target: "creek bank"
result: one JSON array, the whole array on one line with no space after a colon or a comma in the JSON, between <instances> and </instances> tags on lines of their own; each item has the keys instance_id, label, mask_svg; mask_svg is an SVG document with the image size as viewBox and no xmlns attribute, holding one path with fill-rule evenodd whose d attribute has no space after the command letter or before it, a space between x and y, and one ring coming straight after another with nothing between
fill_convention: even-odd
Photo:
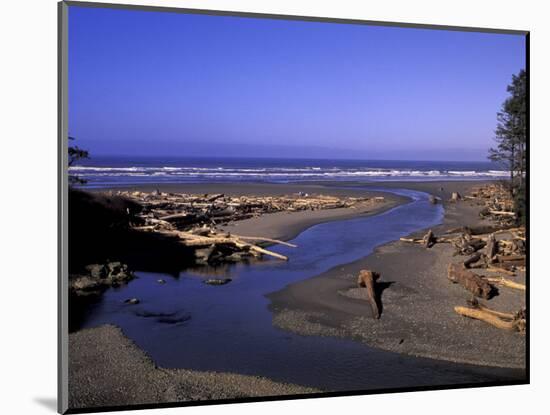
<instances>
[{"instance_id":1,"label":"creek bank","mask_svg":"<svg viewBox=\"0 0 550 415\"><path fill-rule=\"evenodd\" d=\"M451 284L447 276L449 263L457 262L452 244L436 243L428 249L417 243L394 241L379 247L370 255L352 263L336 267L318 276L291 284L279 291L269 294L274 326L305 335L314 335L348 337L385 350L415 356L480 365L524 369L526 361L525 336L498 329L483 322L466 318L456 313L454 307L467 304L472 296L459 284ZM453 193L467 194L477 183L422 183L415 187L442 198L446 210L443 223L432 228L434 235L441 235L459 227L494 226L493 221L479 215L479 204L468 200L449 202ZM364 269L377 271L382 277L377 283L381 300L380 319L373 319L370 305L364 289L356 287L357 275ZM499 295L491 299L491 308L499 310L519 310L525 307L525 291L506 288L499 289ZM519 269L514 281L525 285L525 270ZM422 240L426 230L411 234L408 238ZM390 188L398 185L390 184Z\"/></svg>"}]
</instances>

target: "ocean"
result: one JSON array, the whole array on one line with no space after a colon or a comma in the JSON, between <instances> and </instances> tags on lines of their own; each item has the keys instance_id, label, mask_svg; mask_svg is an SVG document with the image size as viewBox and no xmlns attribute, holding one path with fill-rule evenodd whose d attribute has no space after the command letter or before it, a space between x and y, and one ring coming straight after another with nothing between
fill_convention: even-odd
<instances>
[{"instance_id":1,"label":"ocean","mask_svg":"<svg viewBox=\"0 0 550 415\"><path fill-rule=\"evenodd\" d=\"M381 181L471 180L494 179L504 179L509 175L500 165L491 162L423 161L351 160L306 159L254 158L205 158L111 157L94 157L69 168L69 174L78 176L86 181L85 187L112 187L145 184L219 182L256 182L287 183L313 181L350 181L367 183Z\"/></svg>"}]
</instances>

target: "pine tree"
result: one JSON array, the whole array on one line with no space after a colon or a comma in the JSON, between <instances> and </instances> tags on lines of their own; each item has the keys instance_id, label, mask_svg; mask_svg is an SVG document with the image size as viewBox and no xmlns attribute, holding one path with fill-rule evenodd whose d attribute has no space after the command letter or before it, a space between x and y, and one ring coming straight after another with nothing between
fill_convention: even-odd
<instances>
[{"instance_id":1,"label":"pine tree","mask_svg":"<svg viewBox=\"0 0 550 415\"><path fill-rule=\"evenodd\" d=\"M513 75L511 84L507 86L507 91L510 95L504 102L500 111L497 115L497 127L495 133L496 148L489 149L489 160L504 163L505 167L510 173L510 190L515 203L515 209L519 219L523 221L525 216L526 190L525 180L526 174L527 118L527 78L525 70L521 70L517 75Z\"/></svg>"},{"instance_id":2,"label":"pine tree","mask_svg":"<svg viewBox=\"0 0 550 415\"><path fill-rule=\"evenodd\" d=\"M70 167L74 165L78 160L89 158L89 152L80 148L77 146L68 146L68 166ZM83 184L87 182L83 179L75 175L69 175L69 184ZM76 138L69 136L68 139L74 141Z\"/></svg>"}]
</instances>

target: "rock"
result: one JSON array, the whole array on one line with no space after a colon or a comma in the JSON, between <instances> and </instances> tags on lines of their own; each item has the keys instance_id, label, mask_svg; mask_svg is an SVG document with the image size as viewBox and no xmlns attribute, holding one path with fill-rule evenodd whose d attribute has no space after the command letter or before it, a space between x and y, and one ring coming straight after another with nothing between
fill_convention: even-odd
<instances>
[{"instance_id":1,"label":"rock","mask_svg":"<svg viewBox=\"0 0 550 415\"><path fill-rule=\"evenodd\" d=\"M167 324L180 324L188 321L192 318L191 317L190 315L182 315L184 316L170 317L160 317L156 319L157 322Z\"/></svg>"},{"instance_id":2,"label":"rock","mask_svg":"<svg viewBox=\"0 0 550 415\"><path fill-rule=\"evenodd\" d=\"M229 278L225 278L223 279L208 279L204 281L205 284L212 285L223 285L227 284L233 280Z\"/></svg>"},{"instance_id":3,"label":"rock","mask_svg":"<svg viewBox=\"0 0 550 415\"><path fill-rule=\"evenodd\" d=\"M101 264L91 264L85 267L85 268L89 273L91 277L96 278L105 278L109 275L109 271L105 265Z\"/></svg>"},{"instance_id":4,"label":"rock","mask_svg":"<svg viewBox=\"0 0 550 415\"><path fill-rule=\"evenodd\" d=\"M139 304L140 302L140 300L136 298L132 298L125 300L124 303L132 305Z\"/></svg>"},{"instance_id":5,"label":"rock","mask_svg":"<svg viewBox=\"0 0 550 415\"><path fill-rule=\"evenodd\" d=\"M101 283L95 279L91 278L87 276L81 276L83 277L78 277L71 279L69 285L71 289L78 293L81 291L91 291L99 289L101 287Z\"/></svg>"},{"instance_id":6,"label":"rock","mask_svg":"<svg viewBox=\"0 0 550 415\"><path fill-rule=\"evenodd\" d=\"M112 286L117 286L121 283L126 282L134 278L133 272L129 271L127 265L119 262L109 262L106 266L109 271L108 278Z\"/></svg>"},{"instance_id":7,"label":"rock","mask_svg":"<svg viewBox=\"0 0 550 415\"><path fill-rule=\"evenodd\" d=\"M197 249L195 251L195 259L197 263L206 264L208 263L214 251L214 247L212 245L212 247Z\"/></svg>"},{"instance_id":8,"label":"rock","mask_svg":"<svg viewBox=\"0 0 550 415\"><path fill-rule=\"evenodd\" d=\"M110 262L106 264L107 269L109 270L109 275L113 274L115 275L120 273L124 271L124 268L126 268L126 266L123 266L121 262Z\"/></svg>"},{"instance_id":9,"label":"rock","mask_svg":"<svg viewBox=\"0 0 550 415\"><path fill-rule=\"evenodd\" d=\"M251 255L250 253L244 252L236 252L232 254L225 257L225 260L229 262L239 262L243 261L246 257L250 257Z\"/></svg>"},{"instance_id":10,"label":"rock","mask_svg":"<svg viewBox=\"0 0 550 415\"><path fill-rule=\"evenodd\" d=\"M167 282L163 279L159 279L156 281L160 284L164 284Z\"/></svg>"}]
</instances>

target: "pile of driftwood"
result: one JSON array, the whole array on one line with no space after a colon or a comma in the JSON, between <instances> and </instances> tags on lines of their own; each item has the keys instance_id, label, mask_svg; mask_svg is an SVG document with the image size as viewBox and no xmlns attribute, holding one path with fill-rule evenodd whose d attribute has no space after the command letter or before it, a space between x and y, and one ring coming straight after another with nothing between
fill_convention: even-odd
<instances>
[{"instance_id":1,"label":"pile of driftwood","mask_svg":"<svg viewBox=\"0 0 550 415\"><path fill-rule=\"evenodd\" d=\"M465 200L469 201L478 206L482 207L479 214L483 218L491 219L491 220L504 226L513 224L516 220L516 216L513 210L514 204L509 191L502 184L498 184L494 184L486 185L473 188L470 194L463 197Z\"/></svg>"},{"instance_id":2,"label":"pile of driftwood","mask_svg":"<svg viewBox=\"0 0 550 415\"><path fill-rule=\"evenodd\" d=\"M144 207L141 216L146 224L158 228L167 227L183 230L202 225L213 226L226 224L230 222L256 217L269 213L344 208L353 208L368 201L377 201L381 198L359 198L351 197L341 198L333 196L300 194L287 196L230 196L222 194L189 194L158 192L119 191L114 194L134 200Z\"/></svg>"},{"instance_id":3,"label":"pile of driftwood","mask_svg":"<svg viewBox=\"0 0 550 415\"><path fill-rule=\"evenodd\" d=\"M253 243L253 241L280 244L292 247L297 246L283 241L268 238L234 235L222 232L212 228L204 227L190 231L166 230L156 230L155 232L171 237L175 237L185 246L194 248L196 262L202 264L217 264L225 262L237 262L251 258L260 258L264 255L287 261L288 257L259 246Z\"/></svg>"},{"instance_id":4,"label":"pile of driftwood","mask_svg":"<svg viewBox=\"0 0 550 415\"><path fill-rule=\"evenodd\" d=\"M134 229L146 232L153 232L176 239L179 243L194 248L196 263L214 265L226 262L236 262L265 255L284 260L288 257L259 246L258 243L280 244L295 246L284 242L268 238L236 235L221 231L218 226L270 213L343 208L357 208L384 201L384 197L364 198L349 197L341 198L333 196L300 194L285 196L230 196L222 194L193 194L171 193L156 191L151 192L131 191L111 191L110 194L124 197L134 201L143 207L138 214Z\"/></svg>"},{"instance_id":5,"label":"pile of driftwood","mask_svg":"<svg viewBox=\"0 0 550 415\"><path fill-rule=\"evenodd\" d=\"M437 236L430 230L421 238L401 238L401 241L419 244L429 249L438 243L447 243L453 246L455 256L466 256L462 262L449 264L447 274L450 281L461 285L474 296L488 300L498 293L497 286L525 291L525 286L507 277L516 277L518 272L525 271L526 261L526 243L525 228L514 226L513 204L508 192L500 185L494 184L475 189L470 196L462 196L453 194L452 201L456 203L462 200L472 200L482 207L482 216L491 219L494 224L474 227L461 227L448 230L443 236ZM473 307L455 307L455 311L461 315L481 320L500 328L522 332L525 330L525 309L513 314L494 311L476 302L471 304ZM480 270L490 275L482 275Z\"/></svg>"}]
</instances>

